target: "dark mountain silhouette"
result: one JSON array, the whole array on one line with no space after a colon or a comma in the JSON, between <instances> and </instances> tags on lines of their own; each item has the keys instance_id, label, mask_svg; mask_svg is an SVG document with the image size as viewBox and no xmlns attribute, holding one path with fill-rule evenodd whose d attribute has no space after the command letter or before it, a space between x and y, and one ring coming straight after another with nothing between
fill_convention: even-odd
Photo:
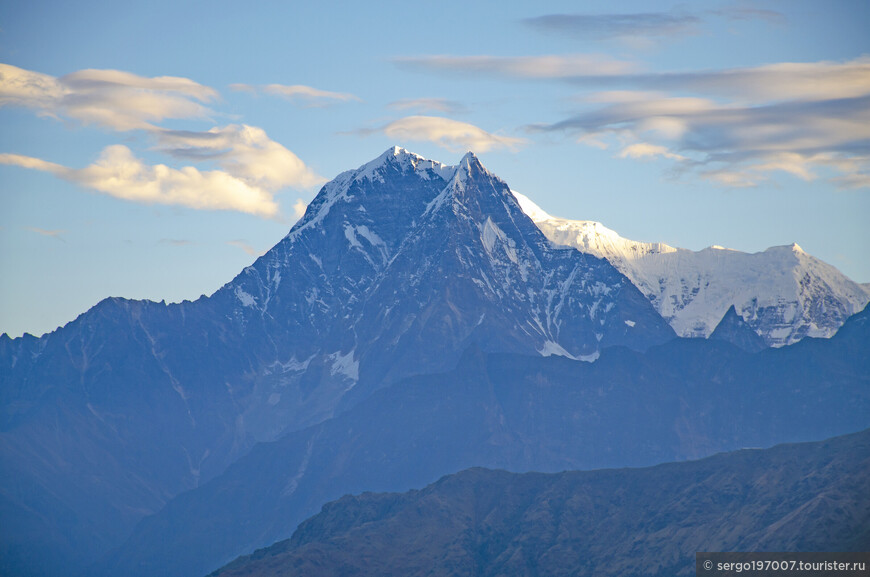
<instances>
[{"instance_id":1,"label":"dark mountain silhouette","mask_svg":"<svg viewBox=\"0 0 870 577\"><path fill-rule=\"evenodd\" d=\"M292 538L244 557L213 573L211 577L270 577L354 575L398 575L409 577L429 575L480 576L694 576L696 551L866 551L870 541L870 430L821 442L778 446L765 450L742 450L691 462L669 464L643 469L618 469L550 474L519 474L475 468L446 477L423 489L401 494L365 494L345 497L325 505L319 514L301 524Z\"/></svg>"}]
</instances>

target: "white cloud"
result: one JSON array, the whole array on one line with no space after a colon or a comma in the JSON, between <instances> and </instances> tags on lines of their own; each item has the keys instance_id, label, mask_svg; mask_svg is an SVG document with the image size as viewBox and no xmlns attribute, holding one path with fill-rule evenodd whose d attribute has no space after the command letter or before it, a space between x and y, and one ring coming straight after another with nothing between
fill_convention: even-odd
<instances>
[{"instance_id":1,"label":"white cloud","mask_svg":"<svg viewBox=\"0 0 870 577\"><path fill-rule=\"evenodd\" d=\"M156 133L160 150L178 158L214 161L225 171L235 177L257 186L270 190L276 190L287 186L307 188L321 184L326 180L312 171L292 152L280 144L270 139L262 128L244 125L229 125L224 127L216 127L204 132L164 130Z\"/></svg>"},{"instance_id":2,"label":"white cloud","mask_svg":"<svg viewBox=\"0 0 870 577\"><path fill-rule=\"evenodd\" d=\"M118 70L83 70L58 78L0 63L0 105L19 106L32 109L41 115L70 118L86 124L93 124L119 131L156 129L154 124L170 118L206 118L213 112L202 104L217 98L217 91L185 78L173 77L146 78Z\"/></svg>"},{"instance_id":3,"label":"white cloud","mask_svg":"<svg viewBox=\"0 0 870 577\"><path fill-rule=\"evenodd\" d=\"M61 241L65 242L62 236L64 234L68 231L64 230L48 230L40 228L34 227L26 227L26 229L46 237L54 238Z\"/></svg>"},{"instance_id":4,"label":"white cloud","mask_svg":"<svg viewBox=\"0 0 870 577\"><path fill-rule=\"evenodd\" d=\"M201 170L194 167L172 168L161 164L150 166L137 159L126 146L107 147L98 162L84 169L73 169L37 158L12 154L0 154L0 162L47 172L116 197L135 201L182 205L194 208L233 210L270 217L278 212L272 193L284 187L308 188L326 181L305 165L293 152L269 138L262 128L244 125L231 125L202 132L169 130L154 124L167 119L206 117L212 112L202 104L217 98L217 91L185 78L163 76L148 78L117 70L81 70L59 78L0 63L0 105L26 107L42 115L67 118L120 131L142 130L158 141L158 149L175 157L197 162L212 162L222 170Z\"/></svg>"},{"instance_id":5,"label":"white cloud","mask_svg":"<svg viewBox=\"0 0 870 577\"><path fill-rule=\"evenodd\" d=\"M784 172L807 181L826 175L837 186L854 188L867 186L870 163L865 144L870 140L870 58L861 58L846 62L783 63L743 69L674 74L657 74L625 77L617 81L637 85L642 89L599 92L576 100L587 110L555 124L529 127L533 130L564 131L577 136L578 141L600 144L615 140L622 145L622 158L644 158L663 157L682 162L684 171L696 171L701 177L730 186L754 186L766 180L774 172ZM709 98L686 95L680 92L705 92Z\"/></svg>"},{"instance_id":6,"label":"white cloud","mask_svg":"<svg viewBox=\"0 0 870 577\"><path fill-rule=\"evenodd\" d=\"M394 62L400 66L431 71L471 73L477 75L495 75L511 77L536 79L557 78L571 78L586 76L600 76L623 75L636 71L637 67L635 63L614 59L608 56L596 54L577 54L573 55L552 55L528 57L466 56L454 56L442 55L398 58Z\"/></svg>"},{"instance_id":7,"label":"white cloud","mask_svg":"<svg viewBox=\"0 0 870 577\"><path fill-rule=\"evenodd\" d=\"M701 177L705 179L724 186L732 188L744 188L753 187L758 185L758 180L751 175L744 172L727 170L711 170L701 172Z\"/></svg>"},{"instance_id":8,"label":"white cloud","mask_svg":"<svg viewBox=\"0 0 870 577\"><path fill-rule=\"evenodd\" d=\"M243 92L253 94L257 93L257 88L252 85L241 83L234 83L229 85L230 89L237 92Z\"/></svg>"},{"instance_id":9,"label":"white cloud","mask_svg":"<svg viewBox=\"0 0 870 577\"><path fill-rule=\"evenodd\" d=\"M402 99L389 103L388 107L398 110L416 110L424 112L430 111L439 112L447 114L454 114L461 113L466 111L466 107L458 102L441 98L420 98L416 99Z\"/></svg>"},{"instance_id":10,"label":"white cloud","mask_svg":"<svg viewBox=\"0 0 870 577\"><path fill-rule=\"evenodd\" d=\"M52 76L26 70L0 62L0 106L18 106L30 108L50 114L68 91Z\"/></svg>"},{"instance_id":11,"label":"white cloud","mask_svg":"<svg viewBox=\"0 0 870 577\"><path fill-rule=\"evenodd\" d=\"M307 204L301 198L297 198L297 199L293 206L294 214L297 220L301 219L304 215L307 208Z\"/></svg>"},{"instance_id":12,"label":"white cloud","mask_svg":"<svg viewBox=\"0 0 870 577\"><path fill-rule=\"evenodd\" d=\"M870 57L865 56L844 62L825 61L802 63L778 63L754 67L684 73L639 76L636 81L641 84L673 90L687 90L735 98L740 101L749 100L754 101L791 100L798 101L848 99L870 94Z\"/></svg>"},{"instance_id":13,"label":"white cloud","mask_svg":"<svg viewBox=\"0 0 870 577\"><path fill-rule=\"evenodd\" d=\"M273 217L277 215L278 207L271 193L222 171L200 171L194 167L174 169L162 164L147 165L133 155L129 148L121 145L113 145L104 149L97 162L81 169L69 168L35 158L12 154L0 154L0 164L9 164L49 172L63 179L117 198L147 204L179 205L197 209L232 210L264 217Z\"/></svg>"},{"instance_id":14,"label":"white cloud","mask_svg":"<svg viewBox=\"0 0 870 577\"><path fill-rule=\"evenodd\" d=\"M322 107L337 102L362 101L359 97L353 94L328 91L304 85L291 85L271 84L263 86L259 86L244 84L230 84L232 90L253 93L262 92L284 98L295 104L307 107Z\"/></svg>"},{"instance_id":15,"label":"white cloud","mask_svg":"<svg viewBox=\"0 0 870 577\"><path fill-rule=\"evenodd\" d=\"M763 9L735 6L716 10L711 10L710 13L732 20L763 20L771 24L777 24L781 25L788 22L787 17L782 13L767 9Z\"/></svg>"},{"instance_id":16,"label":"white cloud","mask_svg":"<svg viewBox=\"0 0 870 577\"><path fill-rule=\"evenodd\" d=\"M870 169L866 172L849 174L833 179L835 183L843 188L870 188Z\"/></svg>"},{"instance_id":17,"label":"white cloud","mask_svg":"<svg viewBox=\"0 0 870 577\"><path fill-rule=\"evenodd\" d=\"M637 143L628 146L623 149L619 155L620 158L630 158L635 159L647 157L654 157L659 156L675 160L686 160L683 156L670 152L666 147L647 143Z\"/></svg>"},{"instance_id":18,"label":"white cloud","mask_svg":"<svg viewBox=\"0 0 870 577\"><path fill-rule=\"evenodd\" d=\"M51 173L59 176L65 173L68 169L61 165L36 158L21 155L6 153L0 154L0 164L12 165Z\"/></svg>"},{"instance_id":19,"label":"white cloud","mask_svg":"<svg viewBox=\"0 0 870 577\"><path fill-rule=\"evenodd\" d=\"M490 133L474 125L446 118L426 116L409 116L390 123L381 129L385 135L397 141L427 141L452 151L466 151L470 150L481 153L494 149L500 149L505 148L513 150L526 143L525 139L503 136Z\"/></svg>"},{"instance_id":20,"label":"white cloud","mask_svg":"<svg viewBox=\"0 0 870 577\"><path fill-rule=\"evenodd\" d=\"M158 242L161 244L167 244L171 246L179 247L184 246L189 246L195 244L193 241L185 239L162 238Z\"/></svg>"},{"instance_id":21,"label":"white cloud","mask_svg":"<svg viewBox=\"0 0 870 577\"><path fill-rule=\"evenodd\" d=\"M227 241L226 245L227 244L241 249L249 255L254 256L260 256L260 253L244 240L237 240Z\"/></svg>"},{"instance_id":22,"label":"white cloud","mask_svg":"<svg viewBox=\"0 0 870 577\"><path fill-rule=\"evenodd\" d=\"M675 11L671 12L588 14L550 14L524 20L526 24L547 33L555 32L575 37L589 37L601 39L635 37L639 36L650 37L669 37L696 34L702 21L697 15Z\"/></svg>"},{"instance_id":23,"label":"white cloud","mask_svg":"<svg viewBox=\"0 0 870 577\"><path fill-rule=\"evenodd\" d=\"M781 152L764 157L763 161L757 164L752 165L751 170L758 172L784 171L804 180L809 181L815 179L816 175L811 171L810 167L812 163L811 159L797 153L785 152Z\"/></svg>"},{"instance_id":24,"label":"white cloud","mask_svg":"<svg viewBox=\"0 0 870 577\"><path fill-rule=\"evenodd\" d=\"M727 7L722 9L694 13L683 8L673 9L669 12L623 13L592 14L588 13L562 14L549 14L523 20L523 23L548 34L557 33L576 38L589 38L601 40L614 39L633 42L641 39L639 46L649 45L651 39L671 38L699 34L708 14L727 18L731 20L762 20L780 25L787 21L783 14L765 9L734 7Z\"/></svg>"}]
</instances>

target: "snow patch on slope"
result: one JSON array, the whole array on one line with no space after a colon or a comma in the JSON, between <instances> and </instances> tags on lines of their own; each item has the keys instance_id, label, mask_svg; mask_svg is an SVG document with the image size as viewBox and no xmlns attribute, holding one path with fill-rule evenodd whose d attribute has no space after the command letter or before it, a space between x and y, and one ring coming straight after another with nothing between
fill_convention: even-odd
<instances>
[{"instance_id":1,"label":"snow patch on slope","mask_svg":"<svg viewBox=\"0 0 870 577\"><path fill-rule=\"evenodd\" d=\"M578 359L572 355L560 345L552 340L548 340L543 343L542 347L538 351L541 356L547 357L555 355L569 358L576 361Z\"/></svg>"},{"instance_id":2,"label":"snow patch on slope","mask_svg":"<svg viewBox=\"0 0 870 577\"><path fill-rule=\"evenodd\" d=\"M235 294L237 298L244 307L256 307L256 299L250 294L243 290L241 286L237 285L235 288Z\"/></svg>"},{"instance_id":3,"label":"snow patch on slope","mask_svg":"<svg viewBox=\"0 0 870 577\"><path fill-rule=\"evenodd\" d=\"M354 360L355 348L343 355L339 351L327 356L332 360L332 365L329 372L334 375L340 374L355 382L359 380L359 360Z\"/></svg>"}]
</instances>

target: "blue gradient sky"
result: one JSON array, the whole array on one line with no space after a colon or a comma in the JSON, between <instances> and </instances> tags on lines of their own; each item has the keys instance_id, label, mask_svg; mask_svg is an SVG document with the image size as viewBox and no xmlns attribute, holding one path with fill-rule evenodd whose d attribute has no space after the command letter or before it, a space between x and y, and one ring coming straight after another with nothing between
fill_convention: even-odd
<instances>
[{"instance_id":1,"label":"blue gradient sky","mask_svg":"<svg viewBox=\"0 0 870 577\"><path fill-rule=\"evenodd\" d=\"M451 164L471 147L489 169L555 216L599 221L628 238L696 249L715 244L750 252L793 242L860 282L870 282L870 9L868 2L620 2L559 2L441 2L436 4L319 2L30 2L0 3L0 220L0 331L16 336L53 330L108 296L174 301L210 294L282 238L323 181L372 159L394 144Z\"/></svg>"}]
</instances>

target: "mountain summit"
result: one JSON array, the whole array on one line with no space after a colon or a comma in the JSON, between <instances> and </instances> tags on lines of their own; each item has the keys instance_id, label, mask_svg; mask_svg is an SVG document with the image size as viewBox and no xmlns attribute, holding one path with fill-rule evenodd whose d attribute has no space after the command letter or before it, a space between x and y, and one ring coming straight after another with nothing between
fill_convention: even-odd
<instances>
[{"instance_id":1,"label":"mountain summit","mask_svg":"<svg viewBox=\"0 0 870 577\"><path fill-rule=\"evenodd\" d=\"M364 396L367 391L410 374L451 367L471 342L485 350L563 356L593 360L603 347L619 344L640 350L674 335L634 286L607 262L549 242L521 209L505 183L485 169L473 153L466 154L456 166L446 166L395 147L356 170L343 173L323 188L296 227L275 247L215 295L232 314L240 331L261 330L283 343L270 362L295 368L306 362L306 371L319 366L323 397ZM282 380L293 380L286 371Z\"/></svg>"}]
</instances>

